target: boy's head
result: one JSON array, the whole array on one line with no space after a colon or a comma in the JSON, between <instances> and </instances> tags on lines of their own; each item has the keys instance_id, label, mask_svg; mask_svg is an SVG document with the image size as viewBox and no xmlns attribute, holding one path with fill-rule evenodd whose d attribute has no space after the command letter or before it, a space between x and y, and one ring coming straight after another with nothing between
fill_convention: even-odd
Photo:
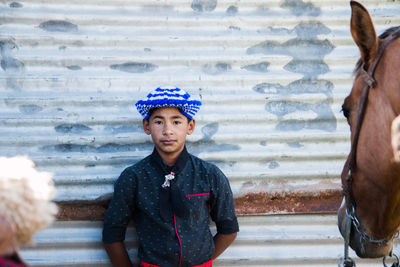
<instances>
[{"instance_id":1,"label":"boy's head","mask_svg":"<svg viewBox=\"0 0 400 267\"><path fill-rule=\"evenodd\" d=\"M178 88L159 88L149 93L146 100L140 100L135 104L139 112L143 117L143 127L146 134L151 135L156 149L165 161L171 156L173 158L181 152L185 146L186 135L190 135L194 130L195 124L194 116L199 109L202 102L190 99L190 95L184 91Z\"/></svg>"},{"instance_id":2,"label":"boy's head","mask_svg":"<svg viewBox=\"0 0 400 267\"><path fill-rule=\"evenodd\" d=\"M163 107L175 107L184 115L191 121L199 109L201 105L201 101L191 99L191 96L185 91L179 88L163 88L159 87L148 94L146 99L138 101L135 105L138 111L143 117L145 120L149 120L150 116L155 109Z\"/></svg>"}]
</instances>

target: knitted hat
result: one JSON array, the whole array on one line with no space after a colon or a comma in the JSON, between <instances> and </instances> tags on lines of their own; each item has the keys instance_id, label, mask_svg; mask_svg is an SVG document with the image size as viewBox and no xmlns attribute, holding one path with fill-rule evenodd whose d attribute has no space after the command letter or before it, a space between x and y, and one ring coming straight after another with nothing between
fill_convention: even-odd
<instances>
[{"instance_id":1,"label":"knitted hat","mask_svg":"<svg viewBox=\"0 0 400 267\"><path fill-rule=\"evenodd\" d=\"M159 87L151 92L147 95L147 99L143 100L139 100L135 105L139 113L147 120L150 116L150 110L154 108L169 107L174 107L178 108L183 115L192 120L196 113L199 109L201 105L201 101L191 99L191 96L185 91L179 88L161 88Z\"/></svg>"}]
</instances>

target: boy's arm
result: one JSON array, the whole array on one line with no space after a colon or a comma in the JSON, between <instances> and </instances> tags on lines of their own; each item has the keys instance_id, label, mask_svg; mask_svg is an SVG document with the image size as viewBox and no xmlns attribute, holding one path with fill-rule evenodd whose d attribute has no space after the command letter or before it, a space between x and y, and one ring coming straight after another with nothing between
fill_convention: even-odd
<instances>
[{"instance_id":1,"label":"boy's arm","mask_svg":"<svg viewBox=\"0 0 400 267\"><path fill-rule=\"evenodd\" d=\"M130 260L127 252L123 242L114 242L112 243L103 243L106 251L110 259L113 266L120 267L131 267L133 266Z\"/></svg>"},{"instance_id":2,"label":"boy's arm","mask_svg":"<svg viewBox=\"0 0 400 267\"><path fill-rule=\"evenodd\" d=\"M217 233L214 237L214 243L215 249L212 258L215 259L221 254L232 244L236 237L239 230L239 228L234 206L233 196L227 177L216 167L214 168L210 168L212 180L211 185L212 185L210 197L210 213L212 220L216 223Z\"/></svg>"},{"instance_id":3,"label":"boy's arm","mask_svg":"<svg viewBox=\"0 0 400 267\"><path fill-rule=\"evenodd\" d=\"M213 261L215 259L221 254L232 244L235 239L237 235L236 231L235 233L229 234L225 234L217 233L214 237L214 244L215 248L214 253L212 257Z\"/></svg>"},{"instance_id":4,"label":"boy's arm","mask_svg":"<svg viewBox=\"0 0 400 267\"><path fill-rule=\"evenodd\" d=\"M126 168L114 184L114 193L111 201L104 218L103 232L102 239L104 247L113 265L117 267L122 266L133 266L130 260L124 243L127 226L131 218L134 207L136 183L134 177L129 168Z\"/></svg>"}]
</instances>

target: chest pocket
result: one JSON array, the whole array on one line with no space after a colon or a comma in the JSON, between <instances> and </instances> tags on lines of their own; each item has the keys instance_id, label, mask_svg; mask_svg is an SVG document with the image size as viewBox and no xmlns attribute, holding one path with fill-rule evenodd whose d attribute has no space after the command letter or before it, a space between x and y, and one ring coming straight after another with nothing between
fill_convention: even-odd
<instances>
[{"instance_id":1,"label":"chest pocket","mask_svg":"<svg viewBox=\"0 0 400 267\"><path fill-rule=\"evenodd\" d=\"M192 220L192 222L198 222L202 219L204 219L208 218L208 201L210 196L210 192L206 192L202 193L188 194L186 196L186 201L189 205L190 211L190 216Z\"/></svg>"}]
</instances>

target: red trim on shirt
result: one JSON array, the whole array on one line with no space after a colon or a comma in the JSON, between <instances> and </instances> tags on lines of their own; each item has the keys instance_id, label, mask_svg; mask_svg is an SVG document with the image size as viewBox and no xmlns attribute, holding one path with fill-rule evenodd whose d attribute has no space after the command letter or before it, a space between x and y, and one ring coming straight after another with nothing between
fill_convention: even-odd
<instances>
[{"instance_id":1,"label":"red trim on shirt","mask_svg":"<svg viewBox=\"0 0 400 267\"><path fill-rule=\"evenodd\" d=\"M198 265L192 267L212 267L212 262L213 264L212 258L211 260L205 263Z\"/></svg>"},{"instance_id":2,"label":"red trim on shirt","mask_svg":"<svg viewBox=\"0 0 400 267\"><path fill-rule=\"evenodd\" d=\"M208 192L207 193L203 193L193 194L189 194L185 196L187 197L192 197L205 195L209 195L211 193Z\"/></svg>"},{"instance_id":3,"label":"red trim on shirt","mask_svg":"<svg viewBox=\"0 0 400 267\"><path fill-rule=\"evenodd\" d=\"M18 263L15 261L14 260L1 257L0 258L0 267L25 267L26 265L22 263Z\"/></svg>"},{"instance_id":4,"label":"red trim on shirt","mask_svg":"<svg viewBox=\"0 0 400 267\"><path fill-rule=\"evenodd\" d=\"M140 266L141 267L161 267L161 266L148 263L147 263L143 261L141 261Z\"/></svg>"},{"instance_id":5,"label":"red trim on shirt","mask_svg":"<svg viewBox=\"0 0 400 267\"><path fill-rule=\"evenodd\" d=\"M143 261L140 263L140 267L160 267L162 266L147 263ZM213 261L211 260L207 262L199 265L198 265L192 267L212 267L212 263Z\"/></svg>"},{"instance_id":6,"label":"red trim on shirt","mask_svg":"<svg viewBox=\"0 0 400 267\"><path fill-rule=\"evenodd\" d=\"M180 238L178 233L176 221L176 217L174 213L174 223L176 235L177 235L180 247L180 256L179 267L181 266L182 252L182 246Z\"/></svg>"}]
</instances>

